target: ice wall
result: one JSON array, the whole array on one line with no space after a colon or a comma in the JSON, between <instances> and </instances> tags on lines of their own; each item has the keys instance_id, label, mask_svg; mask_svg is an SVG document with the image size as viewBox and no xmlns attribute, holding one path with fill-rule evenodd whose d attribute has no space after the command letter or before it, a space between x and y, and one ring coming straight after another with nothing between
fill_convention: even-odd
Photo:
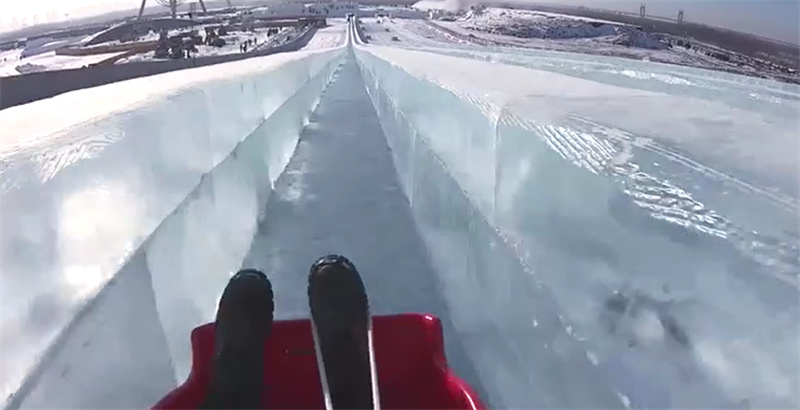
<instances>
[{"instance_id":1,"label":"ice wall","mask_svg":"<svg viewBox=\"0 0 800 410\"><path fill-rule=\"evenodd\" d=\"M191 347L187 336L194 327L213 320L220 294L231 274L240 268L243 260L249 251L258 223L264 218L264 205L272 191L273 185L293 154L301 131L309 122L309 118L321 95L341 61L338 57L342 55L341 49L327 54L328 58L315 62L321 65L316 76L310 78L269 117L232 150L228 156L211 172L204 175L200 183L177 209L158 228L148 242L145 249L148 268L152 278L160 320L165 331L177 380L185 380L191 365Z\"/></svg>"},{"instance_id":2,"label":"ice wall","mask_svg":"<svg viewBox=\"0 0 800 410\"><path fill-rule=\"evenodd\" d=\"M427 53L370 46L355 51L390 145L400 178L438 269L456 328L489 391L489 401L505 407L666 407L797 406L798 373L797 232L785 229L797 218L797 203L702 165L643 136L672 141L691 134L691 148L704 154L719 149L719 137L728 138L726 154L750 158L749 167L765 174L791 176L791 157L776 154L795 130L769 116L697 99L601 84L550 73ZM750 135L766 136L754 144ZM697 196L705 197L713 208L699 201ZM716 207L729 211L734 217L720 213Z\"/></svg>"},{"instance_id":3,"label":"ice wall","mask_svg":"<svg viewBox=\"0 0 800 410\"><path fill-rule=\"evenodd\" d=\"M32 390L30 375L48 373L46 362L36 365L46 351L52 350L71 322L84 320L96 295L136 254L147 257L142 274L150 273L161 324L168 328L167 341L177 378L186 377L188 354L171 336L179 330L182 343L188 343L186 327L212 318L218 290L249 248L259 209L295 147L297 136L341 58L342 48L323 52L297 52L138 79L67 94L0 112L1 157L0 229L0 324L2 328L0 374L2 397L19 405L20 397L10 397L29 377L23 390ZM213 294L191 293L195 299L183 300L184 289L212 282ZM65 392L51 392L40 405L68 405ZM193 254L214 253L218 266L196 266ZM92 347L96 354L116 354L120 351L112 345ZM49 369L65 377L68 370ZM129 302L145 304L145 299ZM216 278L208 273L215 268Z\"/></svg>"}]
</instances>

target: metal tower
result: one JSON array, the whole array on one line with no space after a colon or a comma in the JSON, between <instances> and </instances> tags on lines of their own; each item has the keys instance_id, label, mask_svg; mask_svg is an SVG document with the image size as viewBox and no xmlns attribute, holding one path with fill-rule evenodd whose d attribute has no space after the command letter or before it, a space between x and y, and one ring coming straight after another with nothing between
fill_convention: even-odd
<instances>
[{"instance_id":1,"label":"metal tower","mask_svg":"<svg viewBox=\"0 0 800 410\"><path fill-rule=\"evenodd\" d=\"M155 0L157 4L161 5L170 9L172 18L177 18L177 7L183 4L188 0ZM139 13L137 18L141 19L146 5L148 0L142 0L140 7ZM203 0L198 0L204 13L207 10Z\"/></svg>"},{"instance_id":2,"label":"metal tower","mask_svg":"<svg viewBox=\"0 0 800 410\"><path fill-rule=\"evenodd\" d=\"M684 10L682 9L680 9L678 13L677 22L678 24L682 24L684 19Z\"/></svg>"},{"instance_id":3,"label":"metal tower","mask_svg":"<svg viewBox=\"0 0 800 410\"><path fill-rule=\"evenodd\" d=\"M646 6L643 2L640 6L639 15L639 17L644 18L646 15Z\"/></svg>"}]
</instances>

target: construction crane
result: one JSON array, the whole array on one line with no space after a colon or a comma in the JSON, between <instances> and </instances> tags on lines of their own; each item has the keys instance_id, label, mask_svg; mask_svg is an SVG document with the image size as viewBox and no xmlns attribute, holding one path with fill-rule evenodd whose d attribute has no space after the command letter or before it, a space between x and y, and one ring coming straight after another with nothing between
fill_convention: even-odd
<instances>
[{"instance_id":1,"label":"construction crane","mask_svg":"<svg viewBox=\"0 0 800 410\"><path fill-rule=\"evenodd\" d=\"M169 8L173 19L177 18L177 8L186 2L186 0L155 0L157 4ZM143 15L147 0L142 0L139 11L137 19L141 19ZM198 0L204 13L208 11L207 10L203 0ZM230 0L227 2L230 3Z\"/></svg>"}]
</instances>

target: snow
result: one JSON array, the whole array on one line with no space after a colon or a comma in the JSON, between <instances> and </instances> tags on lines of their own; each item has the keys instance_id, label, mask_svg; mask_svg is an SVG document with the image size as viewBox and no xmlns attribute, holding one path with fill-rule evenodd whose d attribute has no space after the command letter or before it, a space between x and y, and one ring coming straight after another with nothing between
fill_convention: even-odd
<instances>
[{"instance_id":1,"label":"snow","mask_svg":"<svg viewBox=\"0 0 800 410\"><path fill-rule=\"evenodd\" d=\"M77 56L57 55L55 51L50 51L23 58L18 50L4 53L0 58L0 76L4 77L35 72L68 69L75 69L98 63L117 56L123 53L110 53L82 56Z\"/></svg>"},{"instance_id":2,"label":"snow","mask_svg":"<svg viewBox=\"0 0 800 410\"><path fill-rule=\"evenodd\" d=\"M797 408L799 382L798 219L797 130L800 87L704 70L601 56L442 43L449 37L422 22L385 19L364 24L374 43L362 46L349 27L345 34L356 49L327 48L341 41L342 25L334 24L319 31L306 50L138 79L69 93L2 111L0 126L0 248L1 392L9 407L147 407L186 376L189 362L188 330L210 318L228 275L242 266L264 268L274 283L278 319L308 316L303 274L314 257L333 251L350 255L363 273L375 314L425 310L443 318L449 363L494 408L718 408L738 406Z\"/></svg>"},{"instance_id":3,"label":"snow","mask_svg":"<svg viewBox=\"0 0 800 410\"><path fill-rule=\"evenodd\" d=\"M23 49L13 49L15 50L0 51L0 77L3 77L20 74L16 69L16 67L20 58Z\"/></svg>"},{"instance_id":4,"label":"snow","mask_svg":"<svg viewBox=\"0 0 800 410\"><path fill-rule=\"evenodd\" d=\"M41 38L29 41L21 54L22 58L34 56L45 53L61 48L79 43L84 37L72 37L74 38L61 39L57 40L50 38Z\"/></svg>"},{"instance_id":5,"label":"snow","mask_svg":"<svg viewBox=\"0 0 800 410\"><path fill-rule=\"evenodd\" d=\"M257 45L248 47L248 51L256 51L265 48L277 46L286 42L290 36L295 38L301 35L303 31L299 28L291 27L289 28L280 28L279 33L271 36L267 36L267 30L257 30L253 32L248 32L232 31L227 35L221 36L226 42L225 46L219 47L204 45L196 45L197 51L193 56L198 57L233 54L241 53L239 46L249 40L257 41ZM122 64L141 61L153 61L155 52L152 51L134 55L120 60L115 64Z\"/></svg>"},{"instance_id":6,"label":"snow","mask_svg":"<svg viewBox=\"0 0 800 410\"><path fill-rule=\"evenodd\" d=\"M555 15L551 13L543 13L509 9L492 8L474 10L467 14L462 24L467 28L481 31L523 38L541 38L556 39L587 38L614 35L617 24L580 19L569 16Z\"/></svg>"},{"instance_id":7,"label":"snow","mask_svg":"<svg viewBox=\"0 0 800 410\"><path fill-rule=\"evenodd\" d=\"M384 28L389 28L396 35L404 40L399 43L389 43L387 37L379 35L378 42L383 45L391 45L409 48L430 48L434 47L451 51L456 48L464 50L481 51L495 50L504 55L524 54L530 49L562 52L566 58L572 58L576 54L586 55L590 58L597 56L606 56L623 57L635 60L656 62L764 77L768 75L746 64L741 66L734 62L727 63L693 49L687 50L682 47L664 49L665 45L650 35L628 27L620 27L617 35L591 38L563 39L559 40L532 38L521 38L472 30L463 26L462 22L437 20L430 21L393 19L380 21ZM372 20L364 19L367 25L375 24Z\"/></svg>"},{"instance_id":8,"label":"snow","mask_svg":"<svg viewBox=\"0 0 800 410\"><path fill-rule=\"evenodd\" d=\"M84 56L77 56L57 55L55 50L80 43L84 37L75 37L61 40L55 40L48 38L42 38L31 41L23 48L0 52L0 77L5 77L28 73L55 70L74 69L98 63L117 56L123 53L107 53Z\"/></svg>"},{"instance_id":9,"label":"snow","mask_svg":"<svg viewBox=\"0 0 800 410\"><path fill-rule=\"evenodd\" d=\"M483 33L496 36L500 39L506 38L546 40L549 44L558 43L558 40L583 39L597 39L592 45L599 46L603 43L649 49L666 49L667 45L638 28L625 24L545 12L497 8L488 8L478 7L467 12L454 22L440 21L443 26L468 33Z\"/></svg>"},{"instance_id":10,"label":"snow","mask_svg":"<svg viewBox=\"0 0 800 410\"><path fill-rule=\"evenodd\" d=\"M347 27L345 19L328 19L328 26L317 30L312 38L309 42L303 49L323 49L337 47L344 45L346 38Z\"/></svg>"}]
</instances>

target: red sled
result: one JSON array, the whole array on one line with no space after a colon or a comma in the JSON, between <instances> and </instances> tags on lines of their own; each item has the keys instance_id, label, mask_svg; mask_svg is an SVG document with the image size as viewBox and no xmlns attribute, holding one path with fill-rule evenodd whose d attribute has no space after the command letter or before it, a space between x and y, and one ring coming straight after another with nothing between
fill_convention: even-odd
<instances>
[{"instance_id":1,"label":"red sled","mask_svg":"<svg viewBox=\"0 0 800 410\"><path fill-rule=\"evenodd\" d=\"M399 314L372 317L373 341L378 378L380 405L381 409L465 409L484 410L485 406L469 385L458 377L448 366L444 352L442 327L438 317L425 314ZM265 396L263 402L263 409L325 409L324 402L311 328L310 319L274 321L271 334L265 347ZM193 363L187 380L160 400L153 409L197 409L201 403L209 386L211 376L210 371L214 345L214 323L196 327L191 334Z\"/></svg>"}]
</instances>

